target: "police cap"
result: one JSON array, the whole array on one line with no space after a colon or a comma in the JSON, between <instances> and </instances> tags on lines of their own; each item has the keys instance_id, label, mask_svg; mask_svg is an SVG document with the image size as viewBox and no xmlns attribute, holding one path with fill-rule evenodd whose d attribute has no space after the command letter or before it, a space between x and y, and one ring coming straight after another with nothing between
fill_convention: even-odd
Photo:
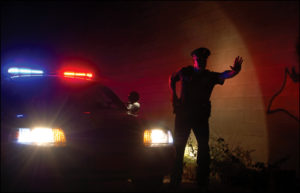
<instances>
[{"instance_id":1,"label":"police cap","mask_svg":"<svg viewBox=\"0 0 300 193\"><path fill-rule=\"evenodd\" d=\"M191 52L191 56L195 55L198 56L205 56L206 58L210 55L210 51L206 48L202 47L200 48L198 48Z\"/></svg>"}]
</instances>

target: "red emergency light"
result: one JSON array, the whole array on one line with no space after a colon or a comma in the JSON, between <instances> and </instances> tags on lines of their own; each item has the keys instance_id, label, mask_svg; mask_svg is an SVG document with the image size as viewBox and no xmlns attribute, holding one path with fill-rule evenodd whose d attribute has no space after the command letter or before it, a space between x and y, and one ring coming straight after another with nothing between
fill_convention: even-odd
<instances>
[{"instance_id":1,"label":"red emergency light","mask_svg":"<svg viewBox=\"0 0 300 193\"><path fill-rule=\"evenodd\" d=\"M93 74L89 72L88 73L84 72L67 71L66 71L63 72L64 77L73 78L78 78L87 79L91 79L93 76Z\"/></svg>"}]
</instances>

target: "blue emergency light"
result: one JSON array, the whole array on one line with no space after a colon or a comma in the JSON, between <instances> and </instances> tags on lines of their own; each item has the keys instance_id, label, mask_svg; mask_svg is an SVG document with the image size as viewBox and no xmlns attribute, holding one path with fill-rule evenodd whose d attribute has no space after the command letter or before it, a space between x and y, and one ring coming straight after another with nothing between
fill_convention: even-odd
<instances>
[{"instance_id":1,"label":"blue emergency light","mask_svg":"<svg viewBox=\"0 0 300 193\"><path fill-rule=\"evenodd\" d=\"M24 114L17 114L16 117L19 118L24 118Z\"/></svg>"},{"instance_id":2,"label":"blue emergency light","mask_svg":"<svg viewBox=\"0 0 300 193\"><path fill-rule=\"evenodd\" d=\"M27 76L40 76L44 74L45 73L41 70L32 69L28 68L24 68L12 67L13 68L9 68L8 71L9 74L13 76L11 77Z\"/></svg>"}]
</instances>

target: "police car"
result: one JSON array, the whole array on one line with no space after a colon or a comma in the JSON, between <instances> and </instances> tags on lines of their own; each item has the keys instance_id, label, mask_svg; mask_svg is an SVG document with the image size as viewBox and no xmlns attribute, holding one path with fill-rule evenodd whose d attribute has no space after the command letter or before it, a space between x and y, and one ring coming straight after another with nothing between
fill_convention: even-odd
<instances>
[{"instance_id":1,"label":"police car","mask_svg":"<svg viewBox=\"0 0 300 193\"><path fill-rule=\"evenodd\" d=\"M4 182L8 189L13 190L24 180L33 179L36 185L42 178L56 183L58 179L119 178L130 179L138 184L156 182L161 183L164 176L170 174L175 153L171 131L161 126L148 124L140 120L138 116L132 116L128 111L124 102L109 88L104 85L89 70L66 69L52 73L36 68L16 67L10 67L4 72L7 76L3 79L1 87L1 149L1 168Z\"/></svg>"}]
</instances>

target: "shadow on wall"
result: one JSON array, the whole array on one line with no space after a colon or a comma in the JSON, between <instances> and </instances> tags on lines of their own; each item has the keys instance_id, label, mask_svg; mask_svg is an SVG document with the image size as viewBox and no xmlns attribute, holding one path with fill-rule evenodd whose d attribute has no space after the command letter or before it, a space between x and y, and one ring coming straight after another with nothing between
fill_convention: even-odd
<instances>
[{"instance_id":1,"label":"shadow on wall","mask_svg":"<svg viewBox=\"0 0 300 193\"><path fill-rule=\"evenodd\" d=\"M299 58L299 38L297 41L299 21L299 2L272 2L272 6L270 6L271 2L256 2L248 3L241 2L237 3L219 3L226 14L237 27L246 44L254 64L260 87L265 109L268 137L268 149L269 155L268 162L272 163L285 157L291 157L282 167L286 169L294 169L299 170L299 75L299 68L295 64L295 42L298 42L297 54ZM245 10L242 12L237 12L241 9ZM244 18L249 18L245 23ZM282 81L282 74L284 77Z\"/></svg>"},{"instance_id":2,"label":"shadow on wall","mask_svg":"<svg viewBox=\"0 0 300 193\"><path fill-rule=\"evenodd\" d=\"M287 68L285 68L284 75L284 79L278 91L270 98L266 112L268 116L267 117L269 129L269 151L270 153L269 162L277 162L275 161L281 159L284 157L289 157L288 164L283 168L287 167L288 169L295 168L299 171L298 159L299 161L299 111L299 92L294 90L299 90L299 73L296 73L293 67L291 71Z\"/></svg>"},{"instance_id":3,"label":"shadow on wall","mask_svg":"<svg viewBox=\"0 0 300 193\"><path fill-rule=\"evenodd\" d=\"M284 155L287 157L292 157L293 162L295 159L296 170L300 171L299 170L299 106L299 82L300 72L296 73L295 66L290 69L286 66L284 73L284 79L279 89L271 98L269 102L267 110L269 124L273 126L272 129L273 129L282 130L277 132L282 135L276 134L276 130L272 134L270 131L269 137L273 140L269 147L274 153L272 157L270 157L271 162L277 160L275 159L280 159L279 155ZM299 65L300 63L300 41L298 40L296 51L297 50ZM281 147L285 147L278 151L275 145L271 145L277 143L281 144ZM284 151L285 148L289 148L293 147L294 151ZM293 96L289 98L285 98L286 95ZM296 156L292 153L296 152ZM276 106L276 99L278 104Z\"/></svg>"},{"instance_id":4,"label":"shadow on wall","mask_svg":"<svg viewBox=\"0 0 300 193\"><path fill-rule=\"evenodd\" d=\"M292 81L296 84L298 81L299 83L299 78L300 74L295 72L295 67L293 67L291 71L291 73L288 68L285 69L285 73L284 80L281 87L280 88L272 97L269 102L267 110L267 114L271 114L279 112L281 112L285 113L293 119L297 121L299 121L299 113L298 116L294 114L288 110L284 108L277 108L272 110L272 105L275 98L279 96L286 87L286 84L288 76L290 77ZM298 86L299 88L299 85Z\"/></svg>"},{"instance_id":5,"label":"shadow on wall","mask_svg":"<svg viewBox=\"0 0 300 193\"><path fill-rule=\"evenodd\" d=\"M267 114L269 115L268 120L273 124L273 128L280 129L287 129L286 133L297 133L298 135L294 135L294 136L286 134L281 136L274 134L270 133L271 138L274 143L281 142L282 146L288 148L285 144L285 140L290 144L294 143L295 151L297 153L296 161L296 165L299 161L299 104L299 82L300 72L296 73L295 66L290 69L286 66L284 73L284 79L281 86L277 92L272 96L269 102L267 110ZM280 101L280 96L282 95L284 96L291 93L293 90L296 95L290 102L286 100L283 102ZM298 60L300 65L300 41L298 40L297 48ZM279 152L278 153L284 154L288 157L292 157L291 152ZM277 98L279 98L278 102L279 101L282 106L273 105ZM272 155L271 160L279 159L279 155ZM276 147L270 144L270 149L273 149L274 153L276 151ZM293 106L283 106L284 103L292 105ZM300 171L299 170L299 163L296 170ZM296 109L296 111L291 111L292 109ZM277 133L285 133L280 131Z\"/></svg>"}]
</instances>

